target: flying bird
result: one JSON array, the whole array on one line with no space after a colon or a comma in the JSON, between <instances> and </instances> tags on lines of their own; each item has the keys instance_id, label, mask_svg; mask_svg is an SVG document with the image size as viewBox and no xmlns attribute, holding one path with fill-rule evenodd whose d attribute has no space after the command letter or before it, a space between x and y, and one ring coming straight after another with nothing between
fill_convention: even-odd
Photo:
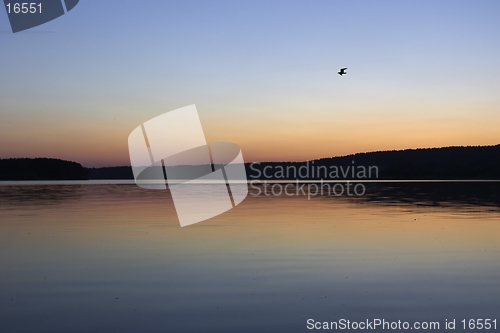
<instances>
[{"instance_id":1,"label":"flying bird","mask_svg":"<svg viewBox=\"0 0 500 333\"><path fill-rule=\"evenodd\" d=\"M344 71L348 68L341 68L339 72L337 73L342 76L344 74L348 74Z\"/></svg>"}]
</instances>

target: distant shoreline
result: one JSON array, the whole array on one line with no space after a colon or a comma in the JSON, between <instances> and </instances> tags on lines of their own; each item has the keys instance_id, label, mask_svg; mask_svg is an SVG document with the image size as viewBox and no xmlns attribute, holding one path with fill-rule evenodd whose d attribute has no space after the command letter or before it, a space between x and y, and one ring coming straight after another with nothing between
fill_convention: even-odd
<instances>
[{"instance_id":1,"label":"distant shoreline","mask_svg":"<svg viewBox=\"0 0 500 333\"><path fill-rule=\"evenodd\" d=\"M367 182L372 181L491 181L500 180L500 145L493 146L479 146L430 148L369 152L337 157L319 159L303 162L257 162L245 164L248 180L286 181L295 180L312 182L321 180L338 182L349 181ZM99 168L87 168L75 162L44 158L38 158L32 159L22 158L20 159L0 159L0 181L23 181L108 180L134 180L132 168L128 166L105 167ZM370 168L375 168L376 172L369 173ZM178 166L184 168L193 166Z\"/></svg>"}]
</instances>

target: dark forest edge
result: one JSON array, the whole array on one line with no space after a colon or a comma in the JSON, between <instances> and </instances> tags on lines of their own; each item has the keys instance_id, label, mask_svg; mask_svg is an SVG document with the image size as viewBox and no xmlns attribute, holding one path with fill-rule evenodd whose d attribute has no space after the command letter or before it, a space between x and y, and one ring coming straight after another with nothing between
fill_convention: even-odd
<instances>
[{"instance_id":1,"label":"dark forest edge","mask_svg":"<svg viewBox=\"0 0 500 333\"><path fill-rule=\"evenodd\" d=\"M6 181L27 180L84 180L88 179L88 170L78 163L74 162L48 158L36 158L32 159L28 158L18 158L14 159L0 159L0 180Z\"/></svg>"},{"instance_id":2,"label":"dark forest edge","mask_svg":"<svg viewBox=\"0 0 500 333\"><path fill-rule=\"evenodd\" d=\"M473 180L478 179L500 180L500 145L494 146L479 146L432 148L369 152L338 157L318 159L307 162L272 162L250 163L245 164L248 179L298 179L302 180L325 179L330 180L341 179L354 179L409 180ZM130 166L107 167L97 168L86 168L78 163L56 159L40 158L32 159L22 158L20 159L0 159L0 180L78 180L93 179L97 180L110 179L133 179L132 171Z\"/></svg>"}]
</instances>

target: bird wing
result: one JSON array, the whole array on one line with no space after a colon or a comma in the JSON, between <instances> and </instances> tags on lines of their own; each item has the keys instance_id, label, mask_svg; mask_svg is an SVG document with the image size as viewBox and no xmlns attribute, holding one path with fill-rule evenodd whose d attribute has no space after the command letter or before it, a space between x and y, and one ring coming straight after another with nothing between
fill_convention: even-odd
<instances>
[{"instance_id":1,"label":"bird wing","mask_svg":"<svg viewBox=\"0 0 500 333\"><path fill-rule=\"evenodd\" d=\"M344 71L348 68L341 68L341 71L344 72L346 72Z\"/></svg>"}]
</instances>

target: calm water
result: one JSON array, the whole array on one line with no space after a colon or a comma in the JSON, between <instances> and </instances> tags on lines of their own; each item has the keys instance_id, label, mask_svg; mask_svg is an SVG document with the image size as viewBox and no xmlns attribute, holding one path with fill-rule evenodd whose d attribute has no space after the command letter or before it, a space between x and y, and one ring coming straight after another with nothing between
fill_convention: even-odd
<instances>
[{"instance_id":1,"label":"calm water","mask_svg":"<svg viewBox=\"0 0 500 333\"><path fill-rule=\"evenodd\" d=\"M180 228L171 198L166 192L141 189L131 184L76 184L0 185L0 332L307 332L307 319L332 322L340 320L363 321L379 318L388 321L438 321L443 331L445 321L456 320L460 332L462 319L500 319L500 183L471 183L393 184L367 184L366 195L360 198L320 196L309 199L303 196L250 196L236 208L218 217L189 227Z\"/></svg>"}]
</instances>

